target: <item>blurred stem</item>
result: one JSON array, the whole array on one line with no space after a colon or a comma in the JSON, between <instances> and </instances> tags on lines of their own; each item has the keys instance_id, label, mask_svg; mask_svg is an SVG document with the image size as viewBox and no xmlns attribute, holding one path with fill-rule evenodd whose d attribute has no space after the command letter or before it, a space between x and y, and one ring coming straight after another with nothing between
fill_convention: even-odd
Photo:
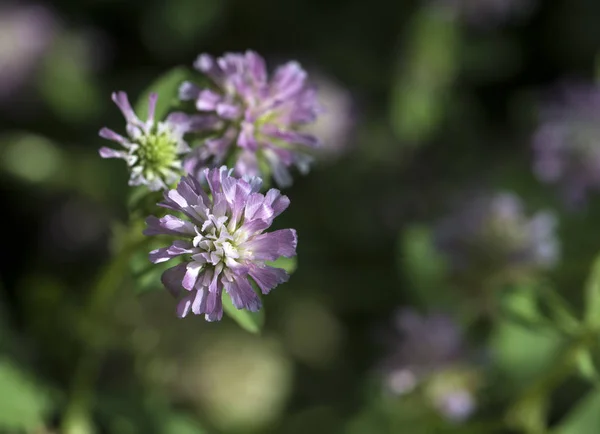
<instances>
[{"instance_id":1,"label":"blurred stem","mask_svg":"<svg viewBox=\"0 0 600 434\"><path fill-rule=\"evenodd\" d=\"M559 355L552 366L532 383L529 387L527 387L517 400L509 409L507 413L507 423L512 427L520 429L529 434L547 434L546 414L552 390L559 386L573 371L576 365L578 356L581 351L595 344L596 334L586 330L573 339Z\"/></svg>"},{"instance_id":2,"label":"blurred stem","mask_svg":"<svg viewBox=\"0 0 600 434\"><path fill-rule=\"evenodd\" d=\"M94 385L102 364L102 360L106 347L103 339L93 339L98 336L91 335L85 342L80 356L74 368L69 399L63 419L61 432L65 434L90 434L95 431L89 415L92 402ZM106 312L111 300L127 274L130 261L133 254L145 241L141 233L140 226L134 222L129 227L119 251L106 266L93 289L84 316L97 324Z\"/></svg>"}]
</instances>

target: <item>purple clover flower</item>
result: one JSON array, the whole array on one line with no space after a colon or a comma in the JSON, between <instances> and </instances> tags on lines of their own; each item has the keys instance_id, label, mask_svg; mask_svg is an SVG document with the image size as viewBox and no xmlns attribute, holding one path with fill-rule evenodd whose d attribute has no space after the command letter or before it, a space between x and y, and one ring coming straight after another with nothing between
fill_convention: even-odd
<instances>
[{"instance_id":1,"label":"purple clover flower","mask_svg":"<svg viewBox=\"0 0 600 434\"><path fill-rule=\"evenodd\" d=\"M213 82L211 87L202 88L190 82L185 82L180 89L180 99L195 101L196 109L201 113L214 115L217 119L214 123L215 134L205 140L203 145L194 150L193 155L186 161L185 170L196 175L205 167L219 165L228 160L238 176L272 176L280 187L289 186L293 181L288 167L295 166L303 173L307 172L312 159L306 152L319 146L319 140L313 135L301 131L302 127L315 121L320 110L315 89L307 83L307 74L297 62L289 62L277 68L269 80L264 59L252 50L245 53L228 53L216 59L207 54L200 55L194 64L195 68L207 76Z\"/></svg>"},{"instance_id":2,"label":"purple clover flower","mask_svg":"<svg viewBox=\"0 0 600 434\"><path fill-rule=\"evenodd\" d=\"M261 300L252 288L250 278L265 295L277 285L287 281L289 277L285 270L266 265L266 261L273 261L282 256L291 257L296 255L297 236L294 229L286 229L265 233L275 218L289 206L289 199L274 188L263 194L259 193L263 181L257 177L240 179L231 176L231 170L224 167L205 170L204 175L208 183L211 196L207 195L196 178L192 176L182 178L176 189L164 193L165 200L158 205L184 214L185 219L170 215L159 218L152 216L147 219L146 235L172 235L183 239L175 240L171 246L150 251L150 262L159 263L181 256L185 261L163 272L162 280L167 289L175 296L183 295L177 307L178 317L185 317L190 311L195 315L204 314L207 321L220 320L223 314L222 301L222 290L226 291L236 308L257 311L261 308Z\"/></svg>"},{"instance_id":3,"label":"purple clover flower","mask_svg":"<svg viewBox=\"0 0 600 434\"><path fill-rule=\"evenodd\" d=\"M472 414L476 406L474 373L468 368L466 348L462 332L458 326L449 316L442 314L434 314L423 316L411 309L401 309L396 315L394 325L395 336L390 344L392 350L382 365L386 388L395 395L406 395L418 388L423 388L427 401L449 420L458 421L463 420Z\"/></svg>"},{"instance_id":4,"label":"purple clover flower","mask_svg":"<svg viewBox=\"0 0 600 434\"><path fill-rule=\"evenodd\" d=\"M580 84L562 85L559 98L542 110L540 115L541 121L533 139L534 163L534 172L540 181L560 185L564 199L571 206L579 206L583 204L589 191L600 189L600 147L598 143L600 136L599 112L600 104L600 87Z\"/></svg>"},{"instance_id":5,"label":"purple clover flower","mask_svg":"<svg viewBox=\"0 0 600 434\"><path fill-rule=\"evenodd\" d=\"M164 122L154 120L154 114L158 96L154 92L149 96L148 115L146 122L140 120L134 112L125 92L117 92L112 94L112 99L122 112L127 122L127 137L122 136L107 128L101 128L99 135L103 138L116 142L122 146L125 150L116 150L102 146L99 152L102 158L119 158L125 160L130 170L129 186L146 185L150 190L155 191L167 188L179 180L182 174L182 166L181 155L189 152L190 148L184 139L184 134L197 129L202 125L203 118L199 116L189 116L180 112L171 113Z\"/></svg>"},{"instance_id":6,"label":"purple clover flower","mask_svg":"<svg viewBox=\"0 0 600 434\"><path fill-rule=\"evenodd\" d=\"M30 79L39 63L47 52L54 40L59 29L59 22L53 12L45 6L34 4L27 4L20 2L8 2L0 5L0 100L4 101L15 95L18 90Z\"/></svg>"},{"instance_id":7,"label":"purple clover flower","mask_svg":"<svg viewBox=\"0 0 600 434\"><path fill-rule=\"evenodd\" d=\"M435 232L436 243L441 252L447 257L454 272L461 274L483 273L483 278L492 278L504 273L515 275L525 272L551 268L557 262L560 252L556 231L557 219L550 211L540 211L530 218L526 215L521 199L510 193L503 192L491 195L484 195L473 198L452 214L439 223Z\"/></svg>"}]
</instances>

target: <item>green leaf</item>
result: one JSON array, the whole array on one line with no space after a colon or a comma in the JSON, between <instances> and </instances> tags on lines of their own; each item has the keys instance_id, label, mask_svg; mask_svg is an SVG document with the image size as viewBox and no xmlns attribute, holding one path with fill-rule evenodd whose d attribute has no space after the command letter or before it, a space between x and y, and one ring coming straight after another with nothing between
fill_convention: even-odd
<instances>
[{"instance_id":1,"label":"green leaf","mask_svg":"<svg viewBox=\"0 0 600 434\"><path fill-rule=\"evenodd\" d=\"M6 359L1 359L0 364L0 432L12 432L24 430L31 430L42 427L51 409L51 400L48 392L26 373L21 370L18 366Z\"/></svg>"},{"instance_id":2,"label":"green leaf","mask_svg":"<svg viewBox=\"0 0 600 434\"><path fill-rule=\"evenodd\" d=\"M591 348L582 348L576 356L576 362L580 375L587 380L596 385L600 385L600 377L596 365L592 352Z\"/></svg>"},{"instance_id":3,"label":"green leaf","mask_svg":"<svg viewBox=\"0 0 600 434\"><path fill-rule=\"evenodd\" d=\"M585 309L584 320L586 325L595 329L600 329L600 256L597 256L593 264L592 269L587 281L585 288Z\"/></svg>"},{"instance_id":4,"label":"green leaf","mask_svg":"<svg viewBox=\"0 0 600 434\"><path fill-rule=\"evenodd\" d=\"M435 248L431 231L428 227L420 225L414 225L405 230L400 240L399 255L399 265L402 272L409 282L411 289L424 305L434 306L446 303L442 299L447 292L439 291L446 276L447 267L444 259Z\"/></svg>"},{"instance_id":5,"label":"green leaf","mask_svg":"<svg viewBox=\"0 0 600 434\"><path fill-rule=\"evenodd\" d=\"M158 98L155 111L155 119L160 120L164 119L169 111L178 101L177 97L180 85L185 81L193 78L192 72L188 69L184 67L176 67L165 73L156 80L143 92L135 106L135 111L139 118L143 120L146 119L148 112L148 99L150 94L154 92L158 94Z\"/></svg>"},{"instance_id":6,"label":"green leaf","mask_svg":"<svg viewBox=\"0 0 600 434\"><path fill-rule=\"evenodd\" d=\"M257 312L253 312L243 309L238 309L233 305L229 296L224 290L223 293L222 300L224 312L244 329L250 333L259 334L264 324L264 307ZM258 292L254 284L253 285L254 290Z\"/></svg>"},{"instance_id":7,"label":"green leaf","mask_svg":"<svg viewBox=\"0 0 600 434\"><path fill-rule=\"evenodd\" d=\"M297 268L297 257L289 258L281 257L274 261L267 261L265 264L272 267L284 269L289 275L293 274Z\"/></svg>"},{"instance_id":8,"label":"green leaf","mask_svg":"<svg viewBox=\"0 0 600 434\"><path fill-rule=\"evenodd\" d=\"M193 418L187 415L180 413L175 413L169 416L165 423L162 432L168 433L187 434L201 434L206 432Z\"/></svg>"},{"instance_id":9,"label":"green leaf","mask_svg":"<svg viewBox=\"0 0 600 434\"><path fill-rule=\"evenodd\" d=\"M568 414L563 422L559 424L558 428L552 431L553 434L598 434L600 425L600 389L596 389L592 391L576 405L575 409Z\"/></svg>"}]
</instances>

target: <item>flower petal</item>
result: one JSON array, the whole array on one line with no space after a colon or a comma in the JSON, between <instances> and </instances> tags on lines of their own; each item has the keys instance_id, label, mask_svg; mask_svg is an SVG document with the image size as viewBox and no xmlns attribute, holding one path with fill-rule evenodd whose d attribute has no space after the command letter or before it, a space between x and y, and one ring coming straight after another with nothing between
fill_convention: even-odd
<instances>
[{"instance_id":1,"label":"flower petal","mask_svg":"<svg viewBox=\"0 0 600 434\"><path fill-rule=\"evenodd\" d=\"M266 266L262 267L252 265L249 269L249 273L261 290L263 294L267 294L276 286L281 283L287 282L289 279L288 273L283 269Z\"/></svg>"},{"instance_id":2,"label":"flower petal","mask_svg":"<svg viewBox=\"0 0 600 434\"><path fill-rule=\"evenodd\" d=\"M192 223L182 220L177 217L170 215L166 215L160 219L154 216L149 216L146 220L147 228L143 231L144 235L164 235L162 234L171 235L195 235L195 227Z\"/></svg>"},{"instance_id":3,"label":"flower petal","mask_svg":"<svg viewBox=\"0 0 600 434\"><path fill-rule=\"evenodd\" d=\"M175 297L179 296L182 290L182 280L186 270L186 263L183 263L171 268L170 268L163 272L161 277L161 281L168 291Z\"/></svg>"},{"instance_id":4,"label":"flower petal","mask_svg":"<svg viewBox=\"0 0 600 434\"><path fill-rule=\"evenodd\" d=\"M220 290L216 292L209 292L207 297L206 312L205 319L210 322L217 321L221 320L223 315L222 298L222 291Z\"/></svg>"},{"instance_id":5,"label":"flower petal","mask_svg":"<svg viewBox=\"0 0 600 434\"><path fill-rule=\"evenodd\" d=\"M246 242L243 246L252 252L254 258L260 260L275 260L281 256L288 257L296 256L297 236L296 231L292 229L285 229L259 235Z\"/></svg>"},{"instance_id":6,"label":"flower petal","mask_svg":"<svg viewBox=\"0 0 600 434\"><path fill-rule=\"evenodd\" d=\"M230 297L233 305L238 309L246 309L252 312L258 311L262 305L261 300L253 289L247 278L243 276L239 276L239 277L230 282L224 281L225 289Z\"/></svg>"},{"instance_id":7,"label":"flower petal","mask_svg":"<svg viewBox=\"0 0 600 434\"><path fill-rule=\"evenodd\" d=\"M189 291L193 290L196 284L199 274L203 268L203 264L196 262L189 262L187 264L185 273L182 279L181 284L185 289Z\"/></svg>"}]
</instances>

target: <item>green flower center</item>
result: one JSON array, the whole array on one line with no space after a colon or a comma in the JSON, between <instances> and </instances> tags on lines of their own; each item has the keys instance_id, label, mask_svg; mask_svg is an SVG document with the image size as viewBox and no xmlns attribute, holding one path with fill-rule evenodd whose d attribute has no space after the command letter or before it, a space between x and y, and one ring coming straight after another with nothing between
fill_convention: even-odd
<instances>
[{"instance_id":1,"label":"green flower center","mask_svg":"<svg viewBox=\"0 0 600 434\"><path fill-rule=\"evenodd\" d=\"M138 140L139 148L137 152L139 159L139 164L147 171L158 172L164 169L171 167L177 159L177 143L168 131L160 134L150 134L142 137Z\"/></svg>"}]
</instances>

